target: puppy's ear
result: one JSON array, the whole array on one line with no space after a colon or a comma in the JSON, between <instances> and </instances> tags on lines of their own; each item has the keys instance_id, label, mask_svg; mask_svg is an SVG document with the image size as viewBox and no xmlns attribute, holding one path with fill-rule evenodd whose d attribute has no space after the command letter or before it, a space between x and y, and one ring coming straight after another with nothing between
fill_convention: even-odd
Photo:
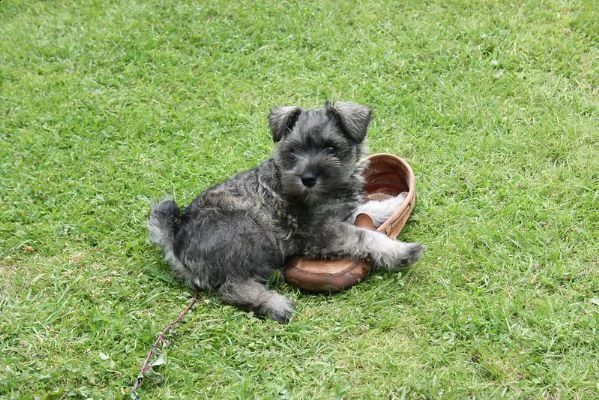
<instances>
[{"instance_id":1,"label":"puppy's ear","mask_svg":"<svg viewBox=\"0 0 599 400\"><path fill-rule=\"evenodd\" d=\"M369 122L371 118L371 110L365 106L353 103L334 103L336 104L327 103L325 106L327 114L337 120L341 128L345 134L358 143L360 143L365 139Z\"/></svg>"},{"instance_id":2,"label":"puppy's ear","mask_svg":"<svg viewBox=\"0 0 599 400\"><path fill-rule=\"evenodd\" d=\"M298 106L285 106L272 109L268 117L270 129L271 129L273 140L275 143L280 141L286 133L292 130L298 118L302 111Z\"/></svg>"}]
</instances>

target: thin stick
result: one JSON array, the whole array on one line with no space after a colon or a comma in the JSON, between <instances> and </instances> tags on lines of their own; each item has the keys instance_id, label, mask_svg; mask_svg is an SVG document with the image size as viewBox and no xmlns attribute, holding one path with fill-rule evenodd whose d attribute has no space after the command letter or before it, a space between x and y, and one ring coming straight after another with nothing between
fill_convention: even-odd
<instances>
[{"instance_id":1,"label":"thin stick","mask_svg":"<svg viewBox=\"0 0 599 400\"><path fill-rule=\"evenodd\" d=\"M134 400L140 400L136 392L141 385L145 374L146 373L153 368L150 362L160 351L159 344L163 344L166 342L165 337L168 332L185 316L198 300L198 292L196 292L188 306L184 310L180 312L176 319L170 322L157 337L152 346L151 350L149 351L145 360L141 367L140 372L131 390L132 390L131 398Z\"/></svg>"}]
</instances>

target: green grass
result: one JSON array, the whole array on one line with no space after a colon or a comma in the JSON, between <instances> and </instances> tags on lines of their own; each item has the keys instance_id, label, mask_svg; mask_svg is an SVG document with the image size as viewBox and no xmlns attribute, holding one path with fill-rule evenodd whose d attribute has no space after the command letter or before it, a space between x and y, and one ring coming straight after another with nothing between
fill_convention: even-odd
<instances>
[{"instance_id":1,"label":"green grass","mask_svg":"<svg viewBox=\"0 0 599 400\"><path fill-rule=\"evenodd\" d=\"M181 203L188 203L199 191L269 156L271 148L265 115L273 105L318 106L328 99L351 100L370 105L375 112L370 131L370 152L392 152L408 159L418 179L418 205L401 238L426 244L429 251L417 266L403 274L376 273L353 289L332 296L306 295L280 282L275 286L297 303L298 311L288 326L258 319L221 303L209 293L173 332L162 384L146 381L139 392L144 399L204 398L209 399L404 399L594 399L599 397L599 29L599 11L592 1L531 1L277 2L69 1L0 1L0 399L125 398L157 333L188 303L191 293L171 278L160 254L148 242L144 223L152 200L171 193Z\"/></svg>"}]
</instances>

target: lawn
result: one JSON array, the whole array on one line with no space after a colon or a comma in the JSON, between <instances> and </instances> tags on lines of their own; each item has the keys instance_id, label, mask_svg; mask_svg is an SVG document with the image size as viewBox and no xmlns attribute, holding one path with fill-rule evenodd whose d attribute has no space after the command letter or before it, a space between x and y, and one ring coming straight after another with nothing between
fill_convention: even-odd
<instances>
[{"instance_id":1,"label":"lawn","mask_svg":"<svg viewBox=\"0 0 599 400\"><path fill-rule=\"evenodd\" d=\"M309 295L276 280L272 285L297 303L297 313L286 326L222 305L216 296L207 292L171 335L160 379L146 380L139 391L141 399L597 399L599 394L599 12L593 1L343 1L269 2L125 0L0 1L0 399L125 399L156 334L187 305L193 293L172 279L160 253L148 243L145 221L152 201L168 194L184 205L203 189L269 157L272 147L265 116L276 105L320 106L327 100L351 100L373 107L369 151L397 153L411 163L417 178L418 205L400 238L426 244L428 251L418 265L402 273L374 273L365 282L337 295Z\"/></svg>"}]
</instances>

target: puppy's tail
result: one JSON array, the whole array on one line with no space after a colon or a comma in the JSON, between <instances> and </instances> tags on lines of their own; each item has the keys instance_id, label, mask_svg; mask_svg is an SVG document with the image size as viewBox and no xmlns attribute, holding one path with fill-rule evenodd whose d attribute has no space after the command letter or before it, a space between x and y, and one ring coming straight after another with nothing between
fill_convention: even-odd
<instances>
[{"instance_id":1,"label":"puppy's tail","mask_svg":"<svg viewBox=\"0 0 599 400\"><path fill-rule=\"evenodd\" d=\"M176 258L173 251L174 237L180 217L180 209L173 200L168 199L156 204L152 205L147 225L149 232L149 237L151 242L161 247L165 254L166 259L171 262L176 262Z\"/></svg>"}]
</instances>

